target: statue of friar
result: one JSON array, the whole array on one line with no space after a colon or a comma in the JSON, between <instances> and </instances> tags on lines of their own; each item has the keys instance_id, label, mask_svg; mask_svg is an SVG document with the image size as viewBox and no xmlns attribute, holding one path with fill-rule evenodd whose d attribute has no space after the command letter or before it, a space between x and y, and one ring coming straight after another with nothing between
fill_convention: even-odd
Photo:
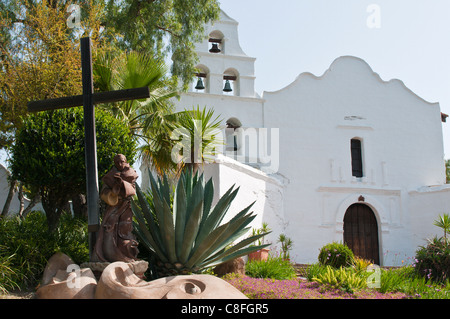
<instances>
[{"instance_id":1,"label":"statue of friar","mask_svg":"<svg viewBox=\"0 0 450 319\"><path fill-rule=\"evenodd\" d=\"M138 244L132 232L133 227L132 222L131 198L136 194L135 183L138 177L136 171L128 164L125 155L119 154L114 157L114 167L102 178L103 186L100 195L102 200L106 202L107 206L98 235L95 246L93 257L93 261L106 262L115 262L119 261L128 262L134 262L137 258L138 250L137 248Z\"/></svg>"}]
</instances>

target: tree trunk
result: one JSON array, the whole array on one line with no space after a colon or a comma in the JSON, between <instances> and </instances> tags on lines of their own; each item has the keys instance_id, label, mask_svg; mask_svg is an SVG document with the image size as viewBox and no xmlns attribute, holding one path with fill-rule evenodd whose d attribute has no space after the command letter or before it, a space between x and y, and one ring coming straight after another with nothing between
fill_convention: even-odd
<instances>
[{"instance_id":1,"label":"tree trunk","mask_svg":"<svg viewBox=\"0 0 450 319\"><path fill-rule=\"evenodd\" d=\"M56 190L49 189L45 190L41 190L41 202L45 212L47 219L48 231L51 232L55 231L58 227L60 218L63 212L67 210L67 206L69 199L71 196L64 192L64 190Z\"/></svg>"},{"instance_id":2,"label":"tree trunk","mask_svg":"<svg viewBox=\"0 0 450 319\"><path fill-rule=\"evenodd\" d=\"M72 197L72 206L74 214L74 217L80 218L87 219L88 214L87 213L87 208L86 197L82 194L77 194Z\"/></svg>"},{"instance_id":3,"label":"tree trunk","mask_svg":"<svg viewBox=\"0 0 450 319\"><path fill-rule=\"evenodd\" d=\"M19 183L18 195L19 203L20 201L20 206L18 214L20 216L22 216L24 208L24 200L23 185L22 183Z\"/></svg>"},{"instance_id":4,"label":"tree trunk","mask_svg":"<svg viewBox=\"0 0 450 319\"><path fill-rule=\"evenodd\" d=\"M40 197L37 193L32 199L28 206L23 210L22 215L19 216L23 219L27 217L28 213L30 213L32 209L40 200Z\"/></svg>"},{"instance_id":5,"label":"tree trunk","mask_svg":"<svg viewBox=\"0 0 450 319\"><path fill-rule=\"evenodd\" d=\"M6 216L8 214L10 205L14 196L15 192L15 189L17 182L16 180L10 180L10 187L7 198L6 200L2 211L0 217Z\"/></svg>"}]
</instances>

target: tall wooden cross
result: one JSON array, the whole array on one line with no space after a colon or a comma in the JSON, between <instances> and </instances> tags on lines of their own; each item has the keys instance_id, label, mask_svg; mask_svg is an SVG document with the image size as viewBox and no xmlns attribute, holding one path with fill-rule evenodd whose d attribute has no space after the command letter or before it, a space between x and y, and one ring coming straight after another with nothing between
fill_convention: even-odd
<instances>
[{"instance_id":1,"label":"tall wooden cross","mask_svg":"<svg viewBox=\"0 0 450 319\"><path fill-rule=\"evenodd\" d=\"M28 102L28 112L35 112L82 106L84 107L85 148L86 178L88 218L89 244L90 257L92 260L92 255L96 240L96 236L100 226L99 217L99 195L96 141L95 116L95 104L108 103L129 100L149 98L150 95L148 87L115 91L94 93L93 88L91 41L89 37L81 38L82 85L83 91L82 95L39 101Z\"/></svg>"}]
</instances>

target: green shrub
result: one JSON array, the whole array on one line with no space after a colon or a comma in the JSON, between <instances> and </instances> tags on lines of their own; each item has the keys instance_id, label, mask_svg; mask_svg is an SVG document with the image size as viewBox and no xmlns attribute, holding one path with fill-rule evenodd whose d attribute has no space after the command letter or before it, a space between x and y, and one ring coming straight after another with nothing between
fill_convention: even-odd
<instances>
[{"instance_id":1,"label":"green shrub","mask_svg":"<svg viewBox=\"0 0 450 319\"><path fill-rule=\"evenodd\" d=\"M86 193L85 145L83 107L47 112L42 112L30 115L25 120L22 127L16 134L16 142L11 150L10 166L12 177L40 195L42 206L46 214L48 226L51 231L55 230L67 202L75 195ZM120 153L124 154L132 165L137 145L135 139L130 135L128 126L105 111L100 109L96 109L97 166L99 177L104 176L114 164L113 160L114 156Z\"/></svg>"},{"instance_id":2,"label":"green shrub","mask_svg":"<svg viewBox=\"0 0 450 319\"><path fill-rule=\"evenodd\" d=\"M305 277L307 281L312 281L313 278L326 271L326 266L324 266L319 263L314 263L307 266L305 273L306 271Z\"/></svg>"},{"instance_id":3,"label":"green shrub","mask_svg":"<svg viewBox=\"0 0 450 319\"><path fill-rule=\"evenodd\" d=\"M350 266L353 262L355 257L353 253L347 245L340 243L334 242L326 245L321 248L318 258L320 264L324 265L328 265L337 269L337 268Z\"/></svg>"},{"instance_id":4,"label":"green shrub","mask_svg":"<svg viewBox=\"0 0 450 319\"><path fill-rule=\"evenodd\" d=\"M355 290L359 290L363 289L367 287L367 277L359 275L351 268L346 268L340 267L338 270L330 266L326 266L326 272L323 272L312 278L312 281L314 281L324 285L328 288L333 289L339 289L345 292L353 293Z\"/></svg>"},{"instance_id":5,"label":"green shrub","mask_svg":"<svg viewBox=\"0 0 450 319\"><path fill-rule=\"evenodd\" d=\"M5 218L0 220L0 241L4 247L0 251L0 276L3 274L9 278L9 283L3 286L8 289L11 288L13 283L21 288L35 286L41 278L45 267L49 258L57 252L63 252L69 256L78 264L89 259L87 226L86 222L73 218L69 215L63 215L59 226L54 232L48 233L46 217L42 212L32 212L23 220L18 217L10 218Z\"/></svg>"},{"instance_id":6,"label":"green shrub","mask_svg":"<svg viewBox=\"0 0 450 319\"><path fill-rule=\"evenodd\" d=\"M245 267L246 275L250 277L257 278L269 278L277 280L283 280L292 279L296 278L296 272L294 268L290 263L290 262L284 259L280 256L276 257L270 255L266 261L260 260L249 260Z\"/></svg>"},{"instance_id":7,"label":"green shrub","mask_svg":"<svg viewBox=\"0 0 450 319\"><path fill-rule=\"evenodd\" d=\"M421 247L416 251L415 264L416 273L421 276L437 282L444 282L450 278L450 245L445 238L435 238L429 242L427 246Z\"/></svg>"}]
</instances>

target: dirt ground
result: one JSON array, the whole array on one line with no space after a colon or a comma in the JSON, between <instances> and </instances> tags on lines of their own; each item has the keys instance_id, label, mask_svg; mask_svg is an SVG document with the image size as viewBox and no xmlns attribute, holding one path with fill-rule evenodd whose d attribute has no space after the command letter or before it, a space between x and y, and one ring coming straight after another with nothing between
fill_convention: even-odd
<instances>
[{"instance_id":1,"label":"dirt ground","mask_svg":"<svg viewBox=\"0 0 450 319\"><path fill-rule=\"evenodd\" d=\"M34 299L35 297L35 292L31 290L27 291L25 290L19 291L21 290L15 290L8 293L9 294L4 294L0 293L0 299Z\"/></svg>"}]
</instances>

